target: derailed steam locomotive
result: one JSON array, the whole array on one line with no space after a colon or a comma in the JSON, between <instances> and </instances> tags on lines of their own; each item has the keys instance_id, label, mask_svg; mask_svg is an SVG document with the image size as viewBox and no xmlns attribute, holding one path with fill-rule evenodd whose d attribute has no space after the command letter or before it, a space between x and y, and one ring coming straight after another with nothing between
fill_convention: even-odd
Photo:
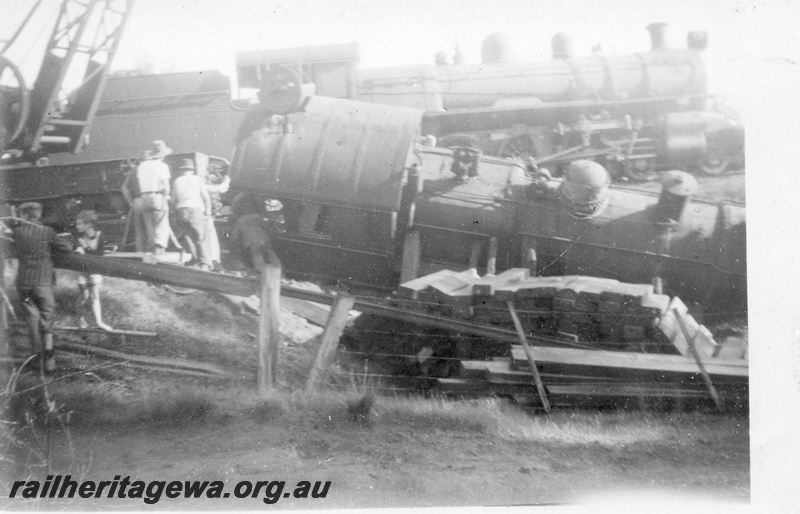
<instances>
[{"instance_id":1,"label":"derailed steam locomotive","mask_svg":"<svg viewBox=\"0 0 800 514\"><path fill-rule=\"evenodd\" d=\"M277 250L287 271L319 279L330 279L394 289L398 284L434 270L475 268L491 272L526 266L538 275L583 274L641 283L661 282L666 292L727 310L746 311L746 237L744 208L693 201L694 179L685 173L670 174L660 195L611 188L608 173L598 164L586 161L571 165L562 181L550 179L509 160L486 156L467 147L448 149L431 146L419 134L421 110L321 97L301 98L297 83L262 96L262 105L250 113L231 167L232 189L280 200L284 209L285 232L277 235ZM275 115L277 105L288 114Z\"/></svg>"}]
</instances>

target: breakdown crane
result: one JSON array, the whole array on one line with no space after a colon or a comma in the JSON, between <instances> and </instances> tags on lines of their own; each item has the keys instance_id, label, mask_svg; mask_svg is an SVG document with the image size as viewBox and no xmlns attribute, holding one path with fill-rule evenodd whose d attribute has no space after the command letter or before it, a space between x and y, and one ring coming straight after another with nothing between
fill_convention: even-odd
<instances>
[{"instance_id":1,"label":"breakdown crane","mask_svg":"<svg viewBox=\"0 0 800 514\"><path fill-rule=\"evenodd\" d=\"M9 51L29 33L37 30L35 14L42 9L42 0L38 0L9 40L4 41L0 55L0 142L4 164L33 163L49 154L65 152L77 153L82 147L100 101L112 62L135 0L62 0L33 85L28 89L19 66L8 57ZM70 81L75 76L79 85L66 91Z\"/></svg>"}]
</instances>

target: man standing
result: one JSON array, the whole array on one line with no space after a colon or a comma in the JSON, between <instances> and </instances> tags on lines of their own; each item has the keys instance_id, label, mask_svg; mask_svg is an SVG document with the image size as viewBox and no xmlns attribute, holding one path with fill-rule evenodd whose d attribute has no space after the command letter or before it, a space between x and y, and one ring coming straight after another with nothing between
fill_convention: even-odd
<instances>
[{"instance_id":1,"label":"man standing","mask_svg":"<svg viewBox=\"0 0 800 514\"><path fill-rule=\"evenodd\" d=\"M278 219L282 216L279 211L280 202L276 202L267 210L263 200L256 196L241 192L233 201L232 208L235 218L234 227L230 237L232 250L238 253L244 265L259 274L266 262L278 267L282 267L281 261L273 248L271 234L273 226L279 223ZM265 219L265 210L270 219Z\"/></svg>"},{"instance_id":2,"label":"man standing","mask_svg":"<svg viewBox=\"0 0 800 514\"><path fill-rule=\"evenodd\" d=\"M207 220L206 251L209 259L212 263L212 269L218 271L222 271L221 260L221 253L218 235L215 224L215 217L219 212L222 207L222 202L220 196L229 190L230 178L228 175L223 175L217 172L210 172L207 167L205 171L206 188L211 199L212 213ZM204 173L198 173L199 176L203 177Z\"/></svg>"},{"instance_id":3,"label":"man standing","mask_svg":"<svg viewBox=\"0 0 800 514\"><path fill-rule=\"evenodd\" d=\"M167 247L170 234L169 215L170 174L169 167L163 162L164 158L172 153L172 149L168 148L164 141L158 140L153 142L153 148L145 154L144 159L128 177L122 187L122 192L129 204L133 206L133 211L136 239L136 252L151 252L157 255L162 255Z\"/></svg>"},{"instance_id":4,"label":"man standing","mask_svg":"<svg viewBox=\"0 0 800 514\"><path fill-rule=\"evenodd\" d=\"M41 224L42 205L33 201L21 205L17 211L22 219L13 231L12 253L19 261L16 283L17 293L22 306L22 316L28 325L32 350L43 359L45 371L51 372L56 370L53 348L52 326L55 314L55 302L53 290L56 280L51 254L55 251L70 251L69 244L58 240L55 233L52 229Z\"/></svg>"},{"instance_id":5,"label":"man standing","mask_svg":"<svg viewBox=\"0 0 800 514\"><path fill-rule=\"evenodd\" d=\"M184 241L194 260L199 261L201 270L211 270L211 260L206 242L207 232L207 220L211 215L211 200L206 187L206 180L195 174L196 169L191 159L182 159L179 169L180 174L173 184L173 195L172 202L176 211L176 224L179 229L180 239Z\"/></svg>"}]
</instances>

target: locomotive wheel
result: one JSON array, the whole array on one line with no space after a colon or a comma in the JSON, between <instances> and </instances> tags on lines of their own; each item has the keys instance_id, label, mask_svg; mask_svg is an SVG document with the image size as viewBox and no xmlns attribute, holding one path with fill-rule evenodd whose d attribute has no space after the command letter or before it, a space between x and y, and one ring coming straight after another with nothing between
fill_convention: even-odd
<instances>
[{"instance_id":1,"label":"locomotive wheel","mask_svg":"<svg viewBox=\"0 0 800 514\"><path fill-rule=\"evenodd\" d=\"M19 68L6 58L0 56L0 111L2 122L0 140L4 149L19 137L23 130L30 111L30 96Z\"/></svg>"},{"instance_id":2,"label":"locomotive wheel","mask_svg":"<svg viewBox=\"0 0 800 514\"><path fill-rule=\"evenodd\" d=\"M714 176L719 175L727 170L731 162L730 158L726 156L724 152L720 146L714 143L709 143L700 165L700 169L704 174Z\"/></svg>"},{"instance_id":3,"label":"locomotive wheel","mask_svg":"<svg viewBox=\"0 0 800 514\"><path fill-rule=\"evenodd\" d=\"M548 144L540 138L529 134L520 134L509 138L502 141L497 150L496 155L503 158L518 158L527 163L527 158L531 157L536 160L550 153Z\"/></svg>"}]
</instances>

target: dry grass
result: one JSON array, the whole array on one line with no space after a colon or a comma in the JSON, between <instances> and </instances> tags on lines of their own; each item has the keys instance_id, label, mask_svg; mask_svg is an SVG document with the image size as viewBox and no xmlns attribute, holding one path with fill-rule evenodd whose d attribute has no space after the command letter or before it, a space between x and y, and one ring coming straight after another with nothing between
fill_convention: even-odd
<instances>
[{"instance_id":1,"label":"dry grass","mask_svg":"<svg viewBox=\"0 0 800 514\"><path fill-rule=\"evenodd\" d=\"M223 389L193 385L181 387L142 380L124 387L108 384L74 382L54 390L53 397L62 412L70 412L70 425L109 426L150 426L158 428L173 428L223 420L248 420L267 425L274 424L329 430L340 428L349 430L355 427L385 429L402 426L429 431L470 432L522 443L537 443L562 446L590 446L616 448L636 444L672 444L688 438L712 443L746 434L749 420L741 416L721 416L693 413L675 415L644 412L561 411L548 415L535 414L497 399L484 399L472 401L360 395L354 391L310 393L273 391L263 398L248 388Z\"/></svg>"},{"instance_id":2,"label":"dry grass","mask_svg":"<svg viewBox=\"0 0 800 514\"><path fill-rule=\"evenodd\" d=\"M550 416L534 415L495 398L472 401L377 396L377 386L359 375L344 372L334 366L328 382L338 385L343 392L296 393L302 386L315 353L315 344L287 343L281 351L280 390L260 398L248 384L215 385L201 380L119 372L98 376L78 376L62 383L52 392L61 412L69 412L72 425L177 427L232 419L247 420L261 424L303 425L312 428L386 428L401 424L415 429L472 432L511 441L569 445L592 445L619 447L631 444L673 441L692 433L709 440L731 436L737 430L746 430L746 417L734 423L722 417L687 414L679 416L638 412L558 412ZM255 342L247 334L255 330L256 318L244 316L205 292L181 296L145 283L111 278L105 281L103 301L107 321L118 327L159 332L158 341L130 341L123 351L182 357L248 369L254 368ZM72 274L59 272L58 309L68 317L74 315L73 300L77 292Z\"/></svg>"},{"instance_id":3,"label":"dry grass","mask_svg":"<svg viewBox=\"0 0 800 514\"><path fill-rule=\"evenodd\" d=\"M100 383L71 382L57 387L51 387L51 394L60 411L69 414L69 424L75 426L87 425L92 426L127 426L146 425L161 428L173 428L210 420L217 411L217 406L212 398L207 392L190 387L177 387L154 383L147 384L141 383L132 387L123 387L110 382Z\"/></svg>"},{"instance_id":4,"label":"dry grass","mask_svg":"<svg viewBox=\"0 0 800 514\"><path fill-rule=\"evenodd\" d=\"M160 340L178 343L188 341L199 347L210 344L226 347L239 343L241 324L226 304L203 292L197 292L186 295L178 295L165 289L143 282L105 277L101 299L105 319L111 326L132 330L158 332ZM72 273L59 271L59 284L56 290L59 317L72 325L75 311L74 304L78 289Z\"/></svg>"}]
</instances>

